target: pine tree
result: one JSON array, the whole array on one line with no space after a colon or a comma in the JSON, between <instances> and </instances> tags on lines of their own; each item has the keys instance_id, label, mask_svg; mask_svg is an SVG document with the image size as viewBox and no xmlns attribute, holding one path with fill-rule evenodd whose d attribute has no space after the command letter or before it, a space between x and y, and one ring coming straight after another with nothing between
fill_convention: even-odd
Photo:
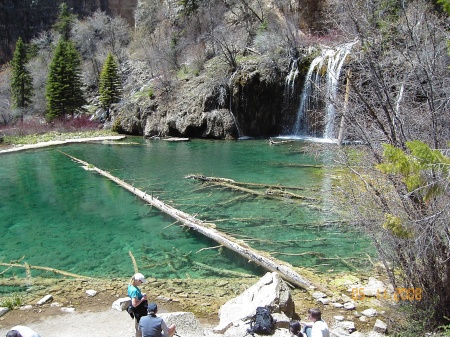
<instances>
[{"instance_id":1,"label":"pine tree","mask_svg":"<svg viewBox=\"0 0 450 337\"><path fill-rule=\"evenodd\" d=\"M60 11L57 22L55 23L54 27L57 32L61 34L61 38L67 42L70 38L71 31L75 18L75 17L71 12L68 7L66 3L62 3L60 6Z\"/></svg>"},{"instance_id":2,"label":"pine tree","mask_svg":"<svg viewBox=\"0 0 450 337\"><path fill-rule=\"evenodd\" d=\"M110 52L106 59L101 72L100 77L99 86L100 100L104 108L109 109L112 103L116 103L119 101L121 93L121 87L120 78L118 72L118 66L112 54Z\"/></svg>"},{"instance_id":3,"label":"pine tree","mask_svg":"<svg viewBox=\"0 0 450 337\"><path fill-rule=\"evenodd\" d=\"M13 107L21 109L26 108L31 102L31 98L33 94L33 90L32 79L29 71L27 70L26 66L27 58L28 60L26 46L20 36L16 44L16 48L11 63L12 68L11 89L12 95ZM23 120L23 110L21 113L21 117Z\"/></svg>"},{"instance_id":4,"label":"pine tree","mask_svg":"<svg viewBox=\"0 0 450 337\"><path fill-rule=\"evenodd\" d=\"M47 107L47 118L51 120L58 117L64 117L68 114L73 115L76 111L81 109L85 102L83 97L81 75L81 59L72 42L61 40L57 46L50 67L46 91Z\"/></svg>"}]
</instances>

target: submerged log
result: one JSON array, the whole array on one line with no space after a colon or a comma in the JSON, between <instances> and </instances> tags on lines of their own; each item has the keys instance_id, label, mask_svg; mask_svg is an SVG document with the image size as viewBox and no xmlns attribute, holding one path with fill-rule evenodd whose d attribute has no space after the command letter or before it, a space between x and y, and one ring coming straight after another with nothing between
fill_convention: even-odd
<instances>
[{"instance_id":1,"label":"submerged log","mask_svg":"<svg viewBox=\"0 0 450 337\"><path fill-rule=\"evenodd\" d=\"M269 187L266 191L262 192L240 186L241 184L236 183L234 180L225 178L215 177L208 177L201 175L197 175L191 174L184 177L187 179L191 179L203 181L207 182L230 189L239 191L245 193L262 197L275 199L284 201L288 200L297 202L312 208L320 208L318 206L303 202L300 200L304 200L316 202L319 200L316 198L308 197L281 190L277 187Z\"/></svg>"},{"instance_id":2,"label":"submerged log","mask_svg":"<svg viewBox=\"0 0 450 337\"><path fill-rule=\"evenodd\" d=\"M5 266L9 268L7 269L14 267L18 268L22 268L26 270L27 278L31 278L31 270L33 269L37 270L41 270L58 274L79 279L93 279L93 277L89 277L64 271L53 268L47 267L37 266L33 266L26 263L24 263L24 265L13 263L6 263L0 262L0 266Z\"/></svg>"},{"instance_id":3,"label":"submerged log","mask_svg":"<svg viewBox=\"0 0 450 337\"><path fill-rule=\"evenodd\" d=\"M189 214L174 208L140 190L107 172L79 159L61 151L58 151L75 161L109 179L137 196L152 206L169 215L180 222L184 225L215 241L245 258L270 271L278 272L283 279L292 284L298 287L309 290L312 286L325 292L328 291L323 287L316 284L297 273L290 264L272 257L268 254L253 249L243 242L232 237L217 230L214 224L205 222L196 218Z\"/></svg>"}]
</instances>

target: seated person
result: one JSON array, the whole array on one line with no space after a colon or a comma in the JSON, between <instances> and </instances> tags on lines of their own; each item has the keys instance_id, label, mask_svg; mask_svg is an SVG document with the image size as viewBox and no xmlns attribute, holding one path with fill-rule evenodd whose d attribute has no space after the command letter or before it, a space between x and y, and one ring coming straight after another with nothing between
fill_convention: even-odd
<instances>
[{"instance_id":1,"label":"seated person","mask_svg":"<svg viewBox=\"0 0 450 337\"><path fill-rule=\"evenodd\" d=\"M153 302L148 305L148 315L141 318L139 322L139 328L141 332L143 337L171 337L175 334L176 330L176 326L172 325L168 327L162 318L156 316L157 310L157 304Z\"/></svg>"},{"instance_id":2,"label":"seated person","mask_svg":"<svg viewBox=\"0 0 450 337\"><path fill-rule=\"evenodd\" d=\"M302 337L304 336L302 332L301 331L301 325L299 321L292 321L289 328L291 335L291 337Z\"/></svg>"},{"instance_id":3,"label":"seated person","mask_svg":"<svg viewBox=\"0 0 450 337\"><path fill-rule=\"evenodd\" d=\"M312 322L301 322L303 329L303 333L307 335L307 337L330 337L330 334L328 326L325 321L323 321L321 317L321 313L320 309L316 308L308 309L308 317Z\"/></svg>"}]
</instances>

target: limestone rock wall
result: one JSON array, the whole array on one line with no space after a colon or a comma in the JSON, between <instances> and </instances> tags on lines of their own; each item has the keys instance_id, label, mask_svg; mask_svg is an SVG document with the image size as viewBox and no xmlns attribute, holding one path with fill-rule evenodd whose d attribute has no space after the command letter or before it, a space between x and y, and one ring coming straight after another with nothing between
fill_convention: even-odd
<instances>
[{"instance_id":1,"label":"limestone rock wall","mask_svg":"<svg viewBox=\"0 0 450 337\"><path fill-rule=\"evenodd\" d=\"M287 113L283 109L283 94L286 73L277 66L268 67L265 63L256 59L246 64L233 74L229 74L228 78L218 84L215 78L207 73L179 81L171 87L170 94L156 93L154 99L149 99L144 96L139 100L129 99L122 105L116 107L112 113L113 125L119 126L118 131L129 134L143 135L146 137L163 136L219 139L236 138L245 136L256 137L264 137L282 134L282 126Z\"/></svg>"}]
</instances>

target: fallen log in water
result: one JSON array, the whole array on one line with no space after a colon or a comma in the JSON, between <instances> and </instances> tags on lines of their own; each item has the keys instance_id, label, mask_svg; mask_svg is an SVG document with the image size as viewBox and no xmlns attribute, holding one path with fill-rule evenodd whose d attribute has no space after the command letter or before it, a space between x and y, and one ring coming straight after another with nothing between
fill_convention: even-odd
<instances>
[{"instance_id":1,"label":"fallen log in water","mask_svg":"<svg viewBox=\"0 0 450 337\"><path fill-rule=\"evenodd\" d=\"M257 191L255 190L240 186L234 180L225 178L215 177L208 177L201 175L190 174L184 177L187 179L191 179L208 182L216 185L235 190L245 193L255 195L261 197L270 198L284 201L288 200L297 202L312 208L322 209L316 205L313 205L309 203L302 202L301 200L305 200L315 202L319 200L316 198L308 197L281 190L278 188L270 187L264 192Z\"/></svg>"},{"instance_id":2,"label":"fallen log in water","mask_svg":"<svg viewBox=\"0 0 450 337\"><path fill-rule=\"evenodd\" d=\"M300 275L295 271L291 265L283 261L278 260L265 253L253 249L243 242L236 239L217 230L214 224L204 222L196 218L191 215L172 207L118 178L105 171L59 150L57 151L67 156L73 160L85 166L86 169L92 170L106 177L137 196L152 206L169 215L191 229L193 229L209 238L214 240L225 247L237 253L247 259L270 271L278 272L283 279L295 286L309 290L314 287L322 291L327 292L327 290L321 286L316 284Z\"/></svg>"},{"instance_id":3,"label":"fallen log in water","mask_svg":"<svg viewBox=\"0 0 450 337\"><path fill-rule=\"evenodd\" d=\"M23 264L25 265L14 263L6 263L0 262L0 266L4 266L8 267L8 269L11 267L22 268L26 270L28 276L30 277L32 275L29 275L31 269L40 270L41 270L58 274L79 279L94 279L91 277L89 277L64 271L53 268L38 266L33 266L26 263Z\"/></svg>"}]
</instances>

